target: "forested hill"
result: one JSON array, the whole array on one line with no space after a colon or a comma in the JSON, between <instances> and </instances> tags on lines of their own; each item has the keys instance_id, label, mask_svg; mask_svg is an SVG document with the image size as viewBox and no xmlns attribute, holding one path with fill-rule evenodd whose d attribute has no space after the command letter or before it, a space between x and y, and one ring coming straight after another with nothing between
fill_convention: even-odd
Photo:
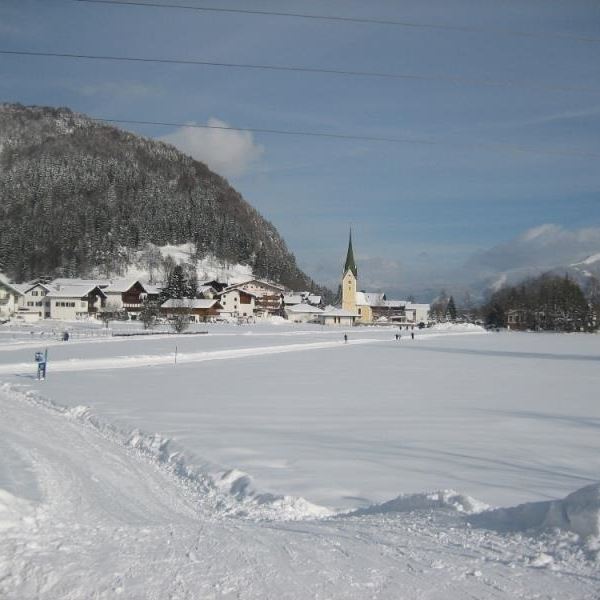
<instances>
[{"instance_id":1,"label":"forested hill","mask_svg":"<svg viewBox=\"0 0 600 600\"><path fill-rule=\"evenodd\" d=\"M170 145L141 137L95 121L64 108L28 107L12 104L0 104L0 269L19 282L41 275L86 276L96 274L119 274L131 261L133 253L149 243L156 245L193 243L199 259L211 254L222 260L251 266L255 275L283 283L295 289L317 289L314 283L300 270L277 230L243 199L224 179Z\"/></svg>"}]
</instances>

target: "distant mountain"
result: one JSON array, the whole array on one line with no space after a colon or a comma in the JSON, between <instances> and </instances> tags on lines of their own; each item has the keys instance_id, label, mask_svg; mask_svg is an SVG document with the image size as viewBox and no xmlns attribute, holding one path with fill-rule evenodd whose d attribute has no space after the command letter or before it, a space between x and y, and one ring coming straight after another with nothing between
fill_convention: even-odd
<instances>
[{"instance_id":1,"label":"distant mountain","mask_svg":"<svg viewBox=\"0 0 600 600\"><path fill-rule=\"evenodd\" d=\"M323 292L297 265L294 257L273 225L266 220L223 178L209 170L207 166L185 155L172 146L136 135L96 121L65 108L27 107L16 104L0 104L0 269L17 281L26 280L36 276L78 276L122 274L144 249L192 243L194 260L210 256L227 263L248 265L256 276L271 279L298 290L308 289Z\"/></svg>"},{"instance_id":2,"label":"distant mountain","mask_svg":"<svg viewBox=\"0 0 600 600\"><path fill-rule=\"evenodd\" d=\"M526 279L545 274L567 276L579 284L584 291L595 285L600 278L600 228L589 228L570 230L558 225L544 224L527 231L506 243L501 244L472 256L466 265L464 270L469 276L472 288L483 292L492 293L506 286L515 285Z\"/></svg>"}]
</instances>

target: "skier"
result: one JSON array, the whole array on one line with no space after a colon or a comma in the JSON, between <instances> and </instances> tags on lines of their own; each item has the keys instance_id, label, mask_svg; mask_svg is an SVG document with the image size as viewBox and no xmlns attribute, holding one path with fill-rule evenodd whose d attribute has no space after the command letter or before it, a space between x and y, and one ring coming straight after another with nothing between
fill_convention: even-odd
<instances>
[{"instance_id":1,"label":"skier","mask_svg":"<svg viewBox=\"0 0 600 600\"><path fill-rule=\"evenodd\" d=\"M348 338L347 334L344 334L344 343L347 343L348 342Z\"/></svg>"},{"instance_id":2,"label":"skier","mask_svg":"<svg viewBox=\"0 0 600 600\"><path fill-rule=\"evenodd\" d=\"M411 339L414 340L415 338L414 331L411 331Z\"/></svg>"}]
</instances>

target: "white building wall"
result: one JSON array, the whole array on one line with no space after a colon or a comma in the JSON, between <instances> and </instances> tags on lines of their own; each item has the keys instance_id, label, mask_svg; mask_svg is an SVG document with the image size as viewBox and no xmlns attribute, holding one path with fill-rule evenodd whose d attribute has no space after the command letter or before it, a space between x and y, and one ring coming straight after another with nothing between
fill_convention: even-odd
<instances>
[{"instance_id":1,"label":"white building wall","mask_svg":"<svg viewBox=\"0 0 600 600\"><path fill-rule=\"evenodd\" d=\"M354 322L353 317L340 316L328 315L320 315L319 320L320 323L327 326L340 327L352 327Z\"/></svg>"},{"instance_id":2,"label":"white building wall","mask_svg":"<svg viewBox=\"0 0 600 600\"><path fill-rule=\"evenodd\" d=\"M255 298L251 296L251 302L248 304L244 304L240 303L240 294L239 290L235 289L224 293L220 297L220 302L223 307L223 312L231 315L235 317L253 317L255 314Z\"/></svg>"},{"instance_id":3,"label":"white building wall","mask_svg":"<svg viewBox=\"0 0 600 600\"><path fill-rule=\"evenodd\" d=\"M46 298L47 291L42 285L36 285L19 298L18 307L18 312L25 318L27 314L27 320L31 320L47 318L50 312L50 300Z\"/></svg>"},{"instance_id":4,"label":"white building wall","mask_svg":"<svg viewBox=\"0 0 600 600\"><path fill-rule=\"evenodd\" d=\"M297 323L313 323L318 322L319 313L308 313L300 312L286 311L286 316L287 320Z\"/></svg>"},{"instance_id":5,"label":"white building wall","mask_svg":"<svg viewBox=\"0 0 600 600\"><path fill-rule=\"evenodd\" d=\"M13 315L17 310L18 302L19 295L4 287L0 283L0 317L9 317Z\"/></svg>"},{"instance_id":6,"label":"white building wall","mask_svg":"<svg viewBox=\"0 0 600 600\"><path fill-rule=\"evenodd\" d=\"M59 320L75 320L84 317L88 315L88 302L79 298L60 298L51 300L51 318Z\"/></svg>"}]
</instances>

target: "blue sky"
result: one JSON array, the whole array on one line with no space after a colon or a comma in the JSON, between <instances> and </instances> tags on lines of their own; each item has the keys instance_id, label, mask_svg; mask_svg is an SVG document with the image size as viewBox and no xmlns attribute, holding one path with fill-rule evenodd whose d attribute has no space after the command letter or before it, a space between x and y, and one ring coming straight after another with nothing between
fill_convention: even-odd
<instances>
[{"instance_id":1,"label":"blue sky","mask_svg":"<svg viewBox=\"0 0 600 600\"><path fill-rule=\"evenodd\" d=\"M600 134L600 44L558 36L515 36L503 32L533 32L600 38L600 4L584 0L421 0L417 1L293 0L213 0L213 6L337 15L462 26L479 31L467 32L197 12L167 9L86 4L70 0L4 0L0 5L0 49L7 49L208 60L383 72L509 82L515 85L489 86L441 81L396 80L298 73L247 71L207 67L79 61L50 58L0 56L0 100L43 105L62 105L98 117L239 126L434 140L434 145L396 144L128 125L135 132L168 140L225 175L261 213L278 227L302 267L322 282L333 283L343 263L348 227L352 224L362 284L404 293L451 286L463 264L494 247L503 248L531 229L551 222L564 250L565 230L576 241L581 228L600 228L600 168ZM210 6L211 2L190 1L173 3ZM589 251L574 243L573 256ZM530 149L529 154L510 150L514 145Z\"/></svg>"}]
</instances>

